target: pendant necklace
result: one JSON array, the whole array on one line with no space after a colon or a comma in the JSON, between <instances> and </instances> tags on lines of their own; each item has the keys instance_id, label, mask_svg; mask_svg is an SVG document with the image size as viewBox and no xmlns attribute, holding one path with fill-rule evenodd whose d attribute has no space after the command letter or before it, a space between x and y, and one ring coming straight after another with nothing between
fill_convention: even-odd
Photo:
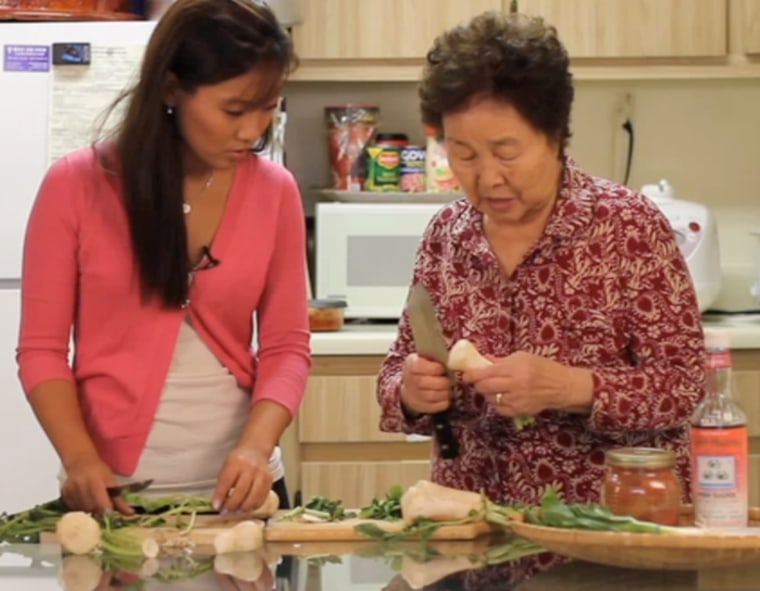
<instances>
[{"instance_id":1,"label":"pendant necklace","mask_svg":"<svg viewBox=\"0 0 760 591\"><path fill-rule=\"evenodd\" d=\"M204 184L202 188L199 192L196 197L197 198L204 194L209 188L213 182L214 178L214 171L212 170ZM183 201L183 213L186 215L192 211L192 207L190 203L186 201Z\"/></svg>"}]
</instances>

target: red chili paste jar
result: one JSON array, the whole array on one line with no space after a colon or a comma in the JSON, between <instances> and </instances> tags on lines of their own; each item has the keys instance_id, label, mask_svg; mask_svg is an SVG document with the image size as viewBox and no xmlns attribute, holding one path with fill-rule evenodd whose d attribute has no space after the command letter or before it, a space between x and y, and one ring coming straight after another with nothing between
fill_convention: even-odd
<instances>
[{"instance_id":1,"label":"red chili paste jar","mask_svg":"<svg viewBox=\"0 0 760 591\"><path fill-rule=\"evenodd\" d=\"M679 521L681 498L681 486L675 471L675 455L673 451L654 448L636 447L610 449L606 455L606 471L601 494L601 503L606 506L615 514L632 516L638 519L668 525L678 525Z\"/></svg>"}]
</instances>

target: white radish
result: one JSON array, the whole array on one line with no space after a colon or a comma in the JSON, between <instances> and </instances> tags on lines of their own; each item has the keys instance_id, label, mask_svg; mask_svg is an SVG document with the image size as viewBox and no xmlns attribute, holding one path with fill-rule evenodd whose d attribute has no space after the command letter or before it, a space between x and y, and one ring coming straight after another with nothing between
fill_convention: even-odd
<instances>
[{"instance_id":1,"label":"white radish","mask_svg":"<svg viewBox=\"0 0 760 591\"><path fill-rule=\"evenodd\" d=\"M465 371L489 366L493 364L490 360L483 356L478 350L473 343L465 339L460 339L450 348L447 364L448 368L454 371ZM519 416L514 418L516 429L521 430L525 427L534 423L535 419L531 416Z\"/></svg>"},{"instance_id":2,"label":"white radish","mask_svg":"<svg viewBox=\"0 0 760 591\"><path fill-rule=\"evenodd\" d=\"M264 503L259 507L253 510L249 515L252 517L263 519L274 516L278 510L280 505L280 500L278 495L274 491L270 490Z\"/></svg>"},{"instance_id":3,"label":"white radish","mask_svg":"<svg viewBox=\"0 0 760 591\"><path fill-rule=\"evenodd\" d=\"M97 548L101 541L102 537L101 529L99 524L90 514L79 511L68 512L61 517L57 523L56 528L56 533L59 540L64 549L69 552L75 554L87 554Z\"/></svg>"},{"instance_id":4,"label":"white radish","mask_svg":"<svg viewBox=\"0 0 760 591\"><path fill-rule=\"evenodd\" d=\"M454 371L465 371L478 368L487 367L493 363L482 355L478 350L473 343L465 339L459 339L452 347L449 352L447 367Z\"/></svg>"},{"instance_id":5,"label":"white radish","mask_svg":"<svg viewBox=\"0 0 760 591\"><path fill-rule=\"evenodd\" d=\"M262 556L257 552L236 552L234 553L220 554L215 557L214 562L214 569L218 574L228 575L245 582L254 582L258 580L264 571L265 566L265 562Z\"/></svg>"},{"instance_id":6,"label":"white radish","mask_svg":"<svg viewBox=\"0 0 760 591\"><path fill-rule=\"evenodd\" d=\"M161 567L161 563L157 558L153 557L154 558L147 558L142 562L140 566L139 573L142 578L149 578L154 576L160 571Z\"/></svg>"},{"instance_id":7,"label":"white radish","mask_svg":"<svg viewBox=\"0 0 760 591\"><path fill-rule=\"evenodd\" d=\"M464 491L436 484L426 480L420 480L405 491L400 500L402 514L404 521L409 522L421 517L436 521L445 521L465 519L472 514L481 514L484 510L484 502L479 493Z\"/></svg>"},{"instance_id":8,"label":"white radish","mask_svg":"<svg viewBox=\"0 0 760 591\"><path fill-rule=\"evenodd\" d=\"M103 571L100 565L93 557L84 555L66 555L62 560L58 575L58 580L61 586L64 591L94 591L101 583Z\"/></svg>"},{"instance_id":9,"label":"white radish","mask_svg":"<svg viewBox=\"0 0 760 591\"><path fill-rule=\"evenodd\" d=\"M231 552L244 552L259 549L263 544L263 536L264 522L257 520L249 520L240 522L230 529L221 532L216 535L214 539L214 546L216 554L223 554Z\"/></svg>"},{"instance_id":10,"label":"white radish","mask_svg":"<svg viewBox=\"0 0 760 591\"><path fill-rule=\"evenodd\" d=\"M153 559L159 555L160 551L160 545L154 538L150 538L150 537L143 540L141 545L143 554L146 558Z\"/></svg>"}]
</instances>

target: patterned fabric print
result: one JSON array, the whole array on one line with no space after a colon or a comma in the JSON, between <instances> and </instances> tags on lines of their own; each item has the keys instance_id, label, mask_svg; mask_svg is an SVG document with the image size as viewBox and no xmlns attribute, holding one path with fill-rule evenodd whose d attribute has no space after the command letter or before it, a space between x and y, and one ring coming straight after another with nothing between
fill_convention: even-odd
<instances>
[{"instance_id":1,"label":"patterned fabric print","mask_svg":"<svg viewBox=\"0 0 760 591\"><path fill-rule=\"evenodd\" d=\"M566 364L593 369L594 393L590 416L546 410L538 415L534 425L517 432L511 419L498 415L473 388L459 382L454 385L453 426L461 448L458 459L442 460L434 448L432 478L439 483L467 490L483 490L496 501L537 503L547 485L556 485L568 501L599 500L605 451L618 446L651 446L675 450L684 499L689 500L688 418L704 393L703 334L695 292L667 219L646 198L620 185L584 174L568 157L558 201L543 235L510 277L505 276L482 231L482 215L464 199L448 205L439 212L427 228L418 252L413 281L425 285L432 295L449 346L462 337L471 340L481 352L501 357L522 350ZM378 397L382 410L380 427L386 431L432 434L430 417L409 420L402 412L400 402L401 368L404 358L415 350L406 312L399 323L399 334L382 366L378 381Z\"/></svg>"}]
</instances>

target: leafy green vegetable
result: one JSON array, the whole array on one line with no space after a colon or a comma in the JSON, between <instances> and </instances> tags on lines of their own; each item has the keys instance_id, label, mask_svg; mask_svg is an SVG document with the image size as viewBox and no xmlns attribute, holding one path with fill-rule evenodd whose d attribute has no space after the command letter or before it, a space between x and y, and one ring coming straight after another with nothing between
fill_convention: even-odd
<instances>
[{"instance_id":1,"label":"leafy green vegetable","mask_svg":"<svg viewBox=\"0 0 760 591\"><path fill-rule=\"evenodd\" d=\"M161 514L165 517L168 511L171 515L185 513L217 513L213 507L211 499L207 497L187 495L182 494L165 496L152 499L147 498L139 493L126 492L121 495L130 506L145 514Z\"/></svg>"},{"instance_id":2,"label":"leafy green vegetable","mask_svg":"<svg viewBox=\"0 0 760 591\"><path fill-rule=\"evenodd\" d=\"M57 523L61 516L68 510L60 498L46 503L38 505L30 509L11 515L4 513L0 515L0 542L19 543L39 543L41 532L54 531Z\"/></svg>"},{"instance_id":3,"label":"leafy green vegetable","mask_svg":"<svg viewBox=\"0 0 760 591\"><path fill-rule=\"evenodd\" d=\"M429 540L438 529L443 526L460 525L473 522L472 518L469 517L465 519L444 521L435 521L425 518L418 518L410 522L400 530L391 532L385 530L373 523L363 523L356 525L354 529L360 533L372 538L387 542L392 541L398 541L413 538L419 539L424 541Z\"/></svg>"},{"instance_id":4,"label":"leafy green vegetable","mask_svg":"<svg viewBox=\"0 0 760 591\"><path fill-rule=\"evenodd\" d=\"M401 498L404 492L403 488L399 485L394 485L388 491L383 499L373 498L370 504L360 509L358 516L362 518L386 520L397 520L402 518L401 505Z\"/></svg>"},{"instance_id":5,"label":"leafy green vegetable","mask_svg":"<svg viewBox=\"0 0 760 591\"><path fill-rule=\"evenodd\" d=\"M530 523L552 527L581 529L586 530L649 533L671 533L677 529L652 522L642 521L630 516L622 516L613 514L607 507L595 503L569 504L564 502L555 488L549 486L543 494L540 507L532 507L524 511L525 520Z\"/></svg>"},{"instance_id":6,"label":"leafy green vegetable","mask_svg":"<svg viewBox=\"0 0 760 591\"><path fill-rule=\"evenodd\" d=\"M340 521L356 517L358 513L350 511L346 511L341 500L328 498L323 496L311 496L303 506L299 506L281 515L278 519L286 521L295 519L303 515L307 515L327 521Z\"/></svg>"},{"instance_id":7,"label":"leafy green vegetable","mask_svg":"<svg viewBox=\"0 0 760 591\"><path fill-rule=\"evenodd\" d=\"M517 430L522 430L526 427L532 425L535 421L535 417L531 416L518 416L513 419Z\"/></svg>"}]
</instances>

